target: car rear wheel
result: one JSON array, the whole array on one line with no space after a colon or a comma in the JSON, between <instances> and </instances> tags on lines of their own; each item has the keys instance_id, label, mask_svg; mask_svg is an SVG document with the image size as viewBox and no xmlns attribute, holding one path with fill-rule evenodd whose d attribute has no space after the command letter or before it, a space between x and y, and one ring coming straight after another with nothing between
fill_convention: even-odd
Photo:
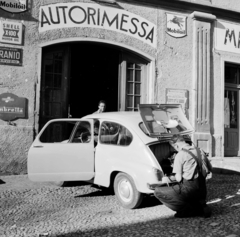
<instances>
[{"instance_id":1,"label":"car rear wheel","mask_svg":"<svg viewBox=\"0 0 240 237\"><path fill-rule=\"evenodd\" d=\"M132 178L132 177L127 174L123 173L117 173L119 174L115 177L114 184L114 189L115 195L120 204L125 208L131 209L136 208L140 205L143 199L143 194L139 192L138 191Z\"/></svg>"},{"instance_id":2,"label":"car rear wheel","mask_svg":"<svg viewBox=\"0 0 240 237\"><path fill-rule=\"evenodd\" d=\"M66 184L66 182L64 181L52 181L54 182L50 182L54 185L60 187L64 187Z\"/></svg>"}]
</instances>

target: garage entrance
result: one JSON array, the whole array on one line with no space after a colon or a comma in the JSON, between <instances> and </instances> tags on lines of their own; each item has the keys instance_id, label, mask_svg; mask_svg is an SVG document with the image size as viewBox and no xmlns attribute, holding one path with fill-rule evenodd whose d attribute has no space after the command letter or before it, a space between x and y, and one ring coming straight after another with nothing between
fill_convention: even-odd
<instances>
[{"instance_id":1,"label":"garage entrance","mask_svg":"<svg viewBox=\"0 0 240 237\"><path fill-rule=\"evenodd\" d=\"M118 73L119 51L113 48L105 47L99 47L98 45L82 44L74 44L70 46L71 50L70 81L69 106L71 115L76 118L79 118L87 114L92 113L98 109L98 100L105 100L107 104L107 111L118 111Z\"/></svg>"},{"instance_id":2,"label":"garage entrance","mask_svg":"<svg viewBox=\"0 0 240 237\"><path fill-rule=\"evenodd\" d=\"M136 111L138 104L144 102L144 90L147 80L147 61L140 57L119 47L109 45L100 43L75 42L60 44L43 48L42 61L42 72L40 96L40 108L39 129L41 129L48 120L55 118L65 118L69 117L76 118L80 118L97 110L99 100L105 100L107 104L106 111Z\"/></svg>"}]
</instances>

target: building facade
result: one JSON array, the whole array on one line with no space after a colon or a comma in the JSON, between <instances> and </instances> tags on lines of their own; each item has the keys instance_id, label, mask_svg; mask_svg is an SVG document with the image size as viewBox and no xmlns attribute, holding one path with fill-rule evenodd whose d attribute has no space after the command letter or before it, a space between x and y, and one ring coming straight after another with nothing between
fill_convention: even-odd
<instances>
[{"instance_id":1,"label":"building facade","mask_svg":"<svg viewBox=\"0 0 240 237\"><path fill-rule=\"evenodd\" d=\"M206 150L211 157L240 156L239 112L240 100L239 93L240 81L240 6L237 0L161 0L138 1L124 0L81 0L77 1L65 0L24 0L20 3L10 0L0 2L0 134L0 171L20 173L26 172L27 151L37 133L49 119L64 117L81 117L97 110L98 100L107 100L107 111L136 111L139 103L180 103L195 130L193 137L195 144Z\"/></svg>"}]
</instances>

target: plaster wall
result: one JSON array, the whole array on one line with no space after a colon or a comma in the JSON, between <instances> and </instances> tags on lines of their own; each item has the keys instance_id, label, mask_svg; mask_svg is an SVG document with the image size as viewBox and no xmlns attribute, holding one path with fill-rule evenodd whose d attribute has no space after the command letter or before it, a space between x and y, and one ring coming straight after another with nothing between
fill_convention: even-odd
<instances>
[{"instance_id":1,"label":"plaster wall","mask_svg":"<svg viewBox=\"0 0 240 237\"><path fill-rule=\"evenodd\" d=\"M212 4L212 6L221 8L226 9L227 9L234 11L238 11L239 13L240 9L240 2L237 0L211 0Z\"/></svg>"},{"instance_id":2,"label":"plaster wall","mask_svg":"<svg viewBox=\"0 0 240 237\"><path fill-rule=\"evenodd\" d=\"M183 16L187 17L187 36L180 38L175 38L169 35L165 31L167 22L165 16L165 11L159 10L159 19L158 32L160 36L158 40L156 68L157 72L155 90L155 97L157 103L166 103L166 88L170 88L185 89L189 90L189 101L192 101L192 85L193 81L192 76L192 70L193 65L192 62L193 58L192 50L193 46L192 42L193 38L192 28L192 20L187 13L168 11L167 12L183 15ZM187 117L191 108L191 102L190 106L187 112ZM192 119L191 114L189 119Z\"/></svg>"},{"instance_id":3,"label":"plaster wall","mask_svg":"<svg viewBox=\"0 0 240 237\"><path fill-rule=\"evenodd\" d=\"M18 96L27 98L27 119L20 119L13 121L13 125L9 125L8 122L0 120L0 172L13 174L26 173L26 162L27 152L33 140L34 134L33 128L34 122L35 94L35 86L37 79L37 43L36 32L37 20L32 17L30 13L20 14L10 14L4 11L0 10L0 16L4 19L16 21L23 21L24 27L24 41L23 46L5 44L1 43L0 45L3 47L23 48L23 66L18 66L0 65L0 94L8 92Z\"/></svg>"},{"instance_id":4,"label":"plaster wall","mask_svg":"<svg viewBox=\"0 0 240 237\"><path fill-rule=\"evenodd\" d=\"M240 5L238 0L179 0L179 2L185 2L199 4L203 5L210 6L218 8L226 9L234 11L240 11Z\"/></svg>"}]
</instances>

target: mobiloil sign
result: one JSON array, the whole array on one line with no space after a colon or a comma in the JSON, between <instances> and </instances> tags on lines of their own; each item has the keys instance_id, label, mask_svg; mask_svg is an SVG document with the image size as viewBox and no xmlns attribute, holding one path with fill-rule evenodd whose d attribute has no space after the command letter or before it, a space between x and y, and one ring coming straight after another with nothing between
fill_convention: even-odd
<instances>
[{"instance_id":1,"label":"mobiloil sign","mask_svg":"<svg viewBox=\"0 0 240 237\"><path fill-rule=\"evenodd\" d=\"M0 0L0 8L8 12L15 13L21 13L27 11L28 7L28 0Z\"/></svg>"},{"instance_id":2,"label":"mobiloil sign","mask_svg":"<svg viewBox=\"0 0 240 237\"><path fill-rule=\"evenodd\" d=\"M139 16L129 12L125 10L114 8L106 7L95 4L81 3L76 2L72 3L66 3L52 4L40 7L39 22L39 31L40 33L45 31L59 28L70 27L91 27L98 28L115 31L121 33L123 33L136 38L152 46L152 47L156 47L156 25L149 21Z\"/></svg>"}]
</instances>

